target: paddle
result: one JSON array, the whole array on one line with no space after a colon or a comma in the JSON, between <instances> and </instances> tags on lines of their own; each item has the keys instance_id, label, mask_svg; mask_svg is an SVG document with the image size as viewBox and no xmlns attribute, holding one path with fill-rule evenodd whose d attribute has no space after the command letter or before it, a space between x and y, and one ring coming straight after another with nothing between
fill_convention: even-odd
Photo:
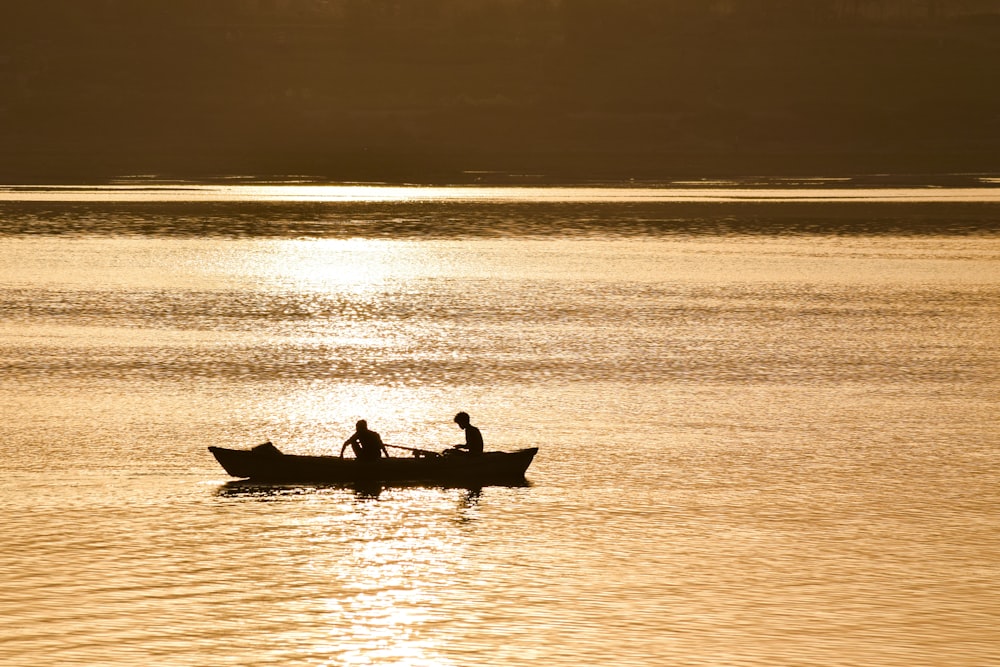
<instances>
[{"instance_id":1,"label":"paddle","mask_svg":"<svg viewBox=\"0 0 1000 667\"><path fill-rule=\"evenodd\" d=\"M390 447L404 450L412 452L419 456L426 457L436 457L441 455L437 452L409 447L390 444L383 443L386 447Z\"/></svg>"}]
</instances>

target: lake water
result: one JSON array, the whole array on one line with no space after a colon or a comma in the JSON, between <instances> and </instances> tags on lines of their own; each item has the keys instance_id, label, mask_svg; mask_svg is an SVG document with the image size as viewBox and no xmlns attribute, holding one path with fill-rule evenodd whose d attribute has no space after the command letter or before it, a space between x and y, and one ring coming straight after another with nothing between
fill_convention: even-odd
<instances>
[{"instance_id":1,"label":"lake water","mask_svg":"<svg viewBox=\"0 0 1000 667\"><path fill-rule=\"evenodd\" d=\"M825 183L765 188L609 189L421 189L213 186L0 189L0 657L2 665L404 665L411 666L744 665L985 666L1000 662L1000 188L867 190ZM205 447L245 447L269 440L288 453L335 453L361 417L389 443L439 449L462 440L451 416L469 411L491 450L540 446L525 486L473 489L256 486L230 482Z\"/></svg>"}]
</instances>

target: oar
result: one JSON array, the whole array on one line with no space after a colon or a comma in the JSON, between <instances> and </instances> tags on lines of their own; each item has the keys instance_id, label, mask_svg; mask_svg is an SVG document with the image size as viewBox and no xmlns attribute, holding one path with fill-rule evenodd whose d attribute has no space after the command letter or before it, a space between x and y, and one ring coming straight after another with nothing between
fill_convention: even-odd
<instances>
[{"instance_id":1,"label":"oar","mask_svg":"<svg viewBox=\"0 0 1000 667\"><path fill-rule=\"evenodd\" d=\"M441 455L437 452L415 448L397 445L383 443L386 447L390 447L404 450L408 451L413 452L422 456L435 457Z\"/></svg>"}]
</instances>

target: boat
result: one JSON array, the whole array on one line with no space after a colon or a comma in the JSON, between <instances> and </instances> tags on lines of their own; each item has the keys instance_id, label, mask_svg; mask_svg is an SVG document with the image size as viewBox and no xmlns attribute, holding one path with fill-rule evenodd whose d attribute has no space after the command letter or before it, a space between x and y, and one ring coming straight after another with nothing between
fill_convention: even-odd
<instances>
[{"instance_id":1,"label":"boat","mask_svg":"<svg viewBox=\"0 0 1000 667\"><path fill-rule=\"evenodd\" d=\"M319 483L416 482L460 486L476 486L524 482L526 471L539 449L535 447L509 452L485 452L477 457L459 453L445 454L410 448L412 456L382 458L370 461L332 456L283 454L273 443L268 442L249 449L231 449L212 446L207 448L230 476L258 482L275 483Z\"/></svg>"}]
</instances>

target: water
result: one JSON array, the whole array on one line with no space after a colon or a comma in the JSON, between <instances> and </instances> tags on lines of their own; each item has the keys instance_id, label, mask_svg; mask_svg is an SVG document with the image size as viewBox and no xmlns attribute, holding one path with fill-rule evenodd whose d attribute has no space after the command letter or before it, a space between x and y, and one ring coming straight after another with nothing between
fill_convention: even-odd
<instances>
[{"instance_id":1,"label":"water","mask_svg":"<svg viewBox=\"0 0 1000 667\"><path fill-rule=\"evenodd\" d=\"M1000 664L1000 531L995 514L1000 496L1000 335L1000 216L995 187L964 194L826 189L820 199L800 188L724 197L710 187L701 201L650 190L492 192L295 190L248 192L187 186L167 189L7 189L0 203L0 386L2 469L0 539L0 664L41 665L984 665ZM525 486L476 489L263 487L230 482L205 449L209 445L244 447L269 439L289 453L331 453L362 416L391 443L436 449L462 440L450 417L468 410L492 449L540 446Z\"/></svg>"}]
</instances>

